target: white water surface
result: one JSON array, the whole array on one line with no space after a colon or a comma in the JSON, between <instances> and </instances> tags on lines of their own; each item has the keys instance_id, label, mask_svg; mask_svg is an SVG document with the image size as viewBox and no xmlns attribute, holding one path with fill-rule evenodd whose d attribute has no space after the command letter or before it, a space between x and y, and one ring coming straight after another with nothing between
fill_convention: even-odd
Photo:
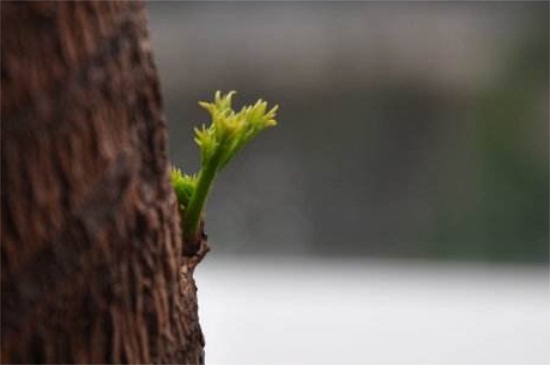
<instances>
[{"instance_id":1,"label":"white water surface","mask_svg":"<svg viewBox=\"0 0 550 365\"><path fill-rule=\"evenodd\" d=\"M494 266L478 264L437 264L430 262L309 259L305 260L280 258L267 260L253 257L236 259L219 257L211 252L199 266L195 274L199 292L200 318L206 340L206 360L208 364L550 364L550 295L548 267L510 266Z\"/></svg>"}]
</instances>

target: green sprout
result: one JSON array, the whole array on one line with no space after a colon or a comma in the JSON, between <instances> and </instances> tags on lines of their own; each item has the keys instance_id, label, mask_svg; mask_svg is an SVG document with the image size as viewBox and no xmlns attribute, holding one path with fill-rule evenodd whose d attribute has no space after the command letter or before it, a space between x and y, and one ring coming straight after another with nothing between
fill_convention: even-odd
<instances>
[{"instance_id":1,"label":"green sprout","mask_svg":"<svg viewBox=\"0 0 550 365\"><path fill-rule=\"evenodd\" d=\"M199 105L208 111L212 120L211 125L195 128L195 141L199 147L201 154L201 167L197 175L188 175L176 168L172 168L170 172L170 178L178 199L183 216L183 229L184 239L189 242L196 242L199 238L199 227L202 212L213 182L216 176L239 151L261 131L277 124L275 117L278 106L267 110L267 102L260 99L252 106L245 106L237 113L232 108L232 98L237 92L232 91L224 95L217 90L213 103L199 102Z\"/></svg>"}]
</instances>

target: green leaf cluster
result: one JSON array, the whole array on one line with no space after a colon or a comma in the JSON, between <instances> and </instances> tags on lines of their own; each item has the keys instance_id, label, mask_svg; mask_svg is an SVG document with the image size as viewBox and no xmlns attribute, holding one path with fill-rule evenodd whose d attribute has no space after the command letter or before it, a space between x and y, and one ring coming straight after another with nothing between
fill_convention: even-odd
<instances>
[{"instance_id":1,"label":"green leaf cluster","mask_svg":"<svg viewBox=\"0 0 550 365\"><path fill-rule=\"evenodd\" d=\"M171 169L170 177L181 207L184 212L184 223L183 227L185 239L192 240L197 239L200 217L214 178L243 147L263 130L277 124L275 119L278 106L268 109L267 102L260 99L253 105L242 107L237 113L232 107L232 99L236 92L232 91L224 95L220 91L216 91L213 102L199 102L200 106L207 110L211 118L211 123L208 127L204 125L199 128L195 128L195 141L199 147L201 155L201 168L197 175L188 175L175 168Z\"/></svg>"},{"instance_id":2,"label":"green leaf cluster","mask_svg":"<svg viewBox=\"0 0 550 365\"><path fill-rule=\"evenodd\" d=\"M215 95L214 102L199 102L199 104L210 113L212 121L211 125L207 127L203 125L201 128L195 128L195 140L201 151L201 165L206 166L215 162L218 171L225 167L241 148L261 131L268 127L277 125L275 117L278 106L273 107L271 110L267 111L267 102L260 99L252 106L244 106L239 112L235 112L232 108L232 99L236 92L232 91L223 96L219 90Z\"/></svg>"},{"instance_id":3,"label":"green leaf cluster","mask_svg":"<svg viewBox=\"0 0 550 365\"><path fill-rule=\"evenodd\" d=\"M179 168L171 167L170 170L170 179L173 187L176 193L177 198L179 203L183 208L187 206L195 189L197 181L197 175L188 175L182 172Z\"/></svg>"}]
</instances>

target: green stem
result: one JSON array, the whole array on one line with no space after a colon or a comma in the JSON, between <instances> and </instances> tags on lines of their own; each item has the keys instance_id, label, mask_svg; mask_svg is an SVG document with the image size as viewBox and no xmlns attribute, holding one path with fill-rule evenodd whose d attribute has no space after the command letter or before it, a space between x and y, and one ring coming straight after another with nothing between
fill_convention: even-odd
<instances>
[{"instance_id":1,"label":"green stem","mask_svg":"<svg viewBox=\"0 0 550 365\"><path fill-rule=\"evenodd\" d=\"M217 175L219 163L223 154L223 149L219 147L207 165L200 170L194 193L192 195L188 205L185 210L183 226L184 239L189 242L194 242L198 240L200 220L201 214L214 179Z\"/></svg>"}]
</instances>

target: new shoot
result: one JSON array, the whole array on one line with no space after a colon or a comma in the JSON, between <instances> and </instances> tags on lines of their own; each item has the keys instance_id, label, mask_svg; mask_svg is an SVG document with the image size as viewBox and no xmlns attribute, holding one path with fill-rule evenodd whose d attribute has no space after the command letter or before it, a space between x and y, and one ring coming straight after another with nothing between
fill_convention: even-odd
<instances>
[{"instance_id":1,"label":"new shoot","mask_svg":"<svg viewBox=\"0 0 550 365\"><path fill-rule=\"evenodd\" d=\"M240 111L236 112L232 109L232 99L236 92L232 91L224 95L220 91L216 91L213 102L199 102L200 106L207 110L211 118L211 123L207 128L204 124L199 128L195 128L195 140L200 150L200 171L194 175L188 175L176 168L172 168L170 172L170 178L178 199L180 209L183 213L183 229L184 239L188 242L196 242L199 238L199 226L202 213L213 182L218 173L225 167L244 146L263 130L277 124L275 117L278 106L267 109L267 102L260 99L252 106L244 106Z\"/></svg>"}]
</instances>

